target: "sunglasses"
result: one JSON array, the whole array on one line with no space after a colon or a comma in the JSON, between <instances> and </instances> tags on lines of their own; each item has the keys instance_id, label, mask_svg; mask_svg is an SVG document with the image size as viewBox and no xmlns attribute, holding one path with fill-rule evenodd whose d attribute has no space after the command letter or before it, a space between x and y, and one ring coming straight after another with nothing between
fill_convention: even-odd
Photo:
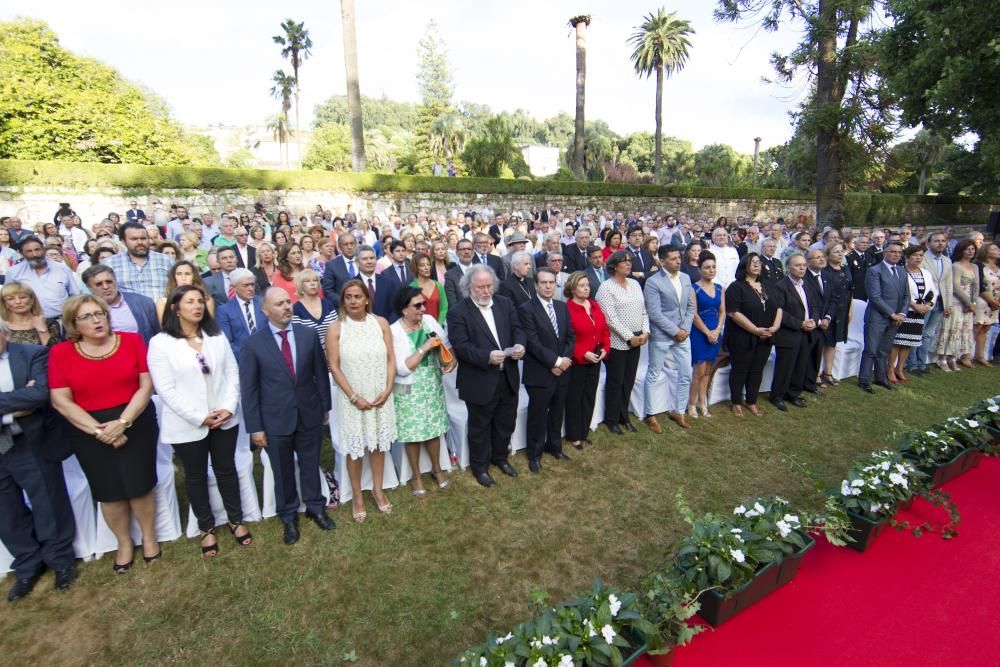
<instances>
[{"instance_id":1,"label":"sunglasses","mask_svg":"<svg viewBox=\"0 0 1000 667\"><path fill-rule=\"evenodd\" d=\"M424 301L416 303L410 305L418 310L422 310L425 309L427 304Z\"/></svg>"},{"instance_id":2,"label":"sunglasses","mask_svg":"<svg viewBox=\"0 0 1000 667\"><path fill-rule=\"evenodd\" d=\"M210 369L207 364L206 360L203 354L197 352L196 358L201 368L201 372L206 375L211 373Z\"/></svg>"}]
</instances>

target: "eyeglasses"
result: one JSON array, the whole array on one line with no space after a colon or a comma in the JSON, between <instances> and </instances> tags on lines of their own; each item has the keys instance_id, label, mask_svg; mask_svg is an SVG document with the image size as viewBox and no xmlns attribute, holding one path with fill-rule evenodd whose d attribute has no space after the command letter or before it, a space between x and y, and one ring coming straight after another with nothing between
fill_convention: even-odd
<instances>
[{"instance_id":1,"label":"eyeglasses","mask_svg":"<svg viewBox=\"0 0 1000 667\"><path fill-rule=\"evenodd\" d=\"M411 304L411 306L419 310L425 310L427 303L422 301L417 303Z\"/></svg>"},{"instance_id":2,"label":"eyeglasses","mask_svg":"<svg viewBox=\"0 0 1000 667\"><path fill-rule=\"evenodd\" d=\"M210 374L210 369L207 364L206 360L203 354L197 352L196 358L201 367L201 372L206 375Z\"/></svg>"},{"instance_id":3,"label":"eyeglasses","mask_svg":"<svg viewBox=\"0 0 1000 667\"><path fill-rule=\"evenodd\" d=\"M75 321L79 322L102 321L108 319L108 314L102 311L97 311L76 317Z\"/></svg>"}]
</instances>

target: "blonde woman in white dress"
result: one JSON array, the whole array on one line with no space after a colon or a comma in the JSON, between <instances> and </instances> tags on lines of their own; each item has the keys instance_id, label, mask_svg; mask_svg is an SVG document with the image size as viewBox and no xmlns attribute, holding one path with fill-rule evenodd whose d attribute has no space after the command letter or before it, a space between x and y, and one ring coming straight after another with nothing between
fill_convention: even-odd
<instances>
[{"instance_id":1,"label":"blonde woman in white dress","mask_svg":"<svg viewBox=\"0 0 1000 667\"><path fill-rule=\"evenodd\" d=\"M347 456L347 467L353 494L352 506L353 519L359 524L366 520L366 512L361 485L363 458L369 454L373 480L372 494L380 512L389 513L393 508L381 489L386 455L396 438L396 420L392 391L395 378L394 346L387 320L372 314L372 304L367 290L360 280L346 282L340 293L340 317L330 327L326 340L326 349L329 366L335 382L341 390L336 396L341 444Z\"/></svg>"}]
</instances>

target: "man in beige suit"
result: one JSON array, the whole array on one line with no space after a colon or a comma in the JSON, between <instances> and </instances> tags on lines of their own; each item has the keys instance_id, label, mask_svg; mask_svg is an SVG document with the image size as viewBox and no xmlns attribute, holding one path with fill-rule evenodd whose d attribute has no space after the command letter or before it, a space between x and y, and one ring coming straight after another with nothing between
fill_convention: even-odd
<instances>
[{"instance_id":1,"label":"man in beige suit","mask_svg":"<svg viewBox=\"0 0 1000 667\"><path fill-rule=\"evenodd\" d=\"M930 272L934 278L935 284L930 287L939 298L935 301L935 305L926 315L924 324L922 345L914 350L908 361L909 371L919 375L928 371L928 365L937 362L932 350L936 342L942 317L950 314L953 303L953 290L952 263L946 252L947 236L944 232L933 232L927 241L928 249L924 256L922 267ZM946 364L937 363L942 370L950 372Z\"/></svg>"}]
</instances>

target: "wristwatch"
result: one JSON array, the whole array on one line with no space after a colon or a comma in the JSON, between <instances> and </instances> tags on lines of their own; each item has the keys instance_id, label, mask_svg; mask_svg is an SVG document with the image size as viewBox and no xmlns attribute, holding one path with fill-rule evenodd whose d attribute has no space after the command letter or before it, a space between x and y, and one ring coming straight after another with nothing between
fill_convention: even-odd
<instances>
[{"instance_id":1,"label":"wristwatch","mask_svg":"<svg viewBox=\"0 0 1000 667\"><path fill-rule=\"evenodd\" d=\"M125 428L126 429L131 428L133 424L134 423L130 421L122 418L118 420Z\"/></svg>"}]
</instances>

